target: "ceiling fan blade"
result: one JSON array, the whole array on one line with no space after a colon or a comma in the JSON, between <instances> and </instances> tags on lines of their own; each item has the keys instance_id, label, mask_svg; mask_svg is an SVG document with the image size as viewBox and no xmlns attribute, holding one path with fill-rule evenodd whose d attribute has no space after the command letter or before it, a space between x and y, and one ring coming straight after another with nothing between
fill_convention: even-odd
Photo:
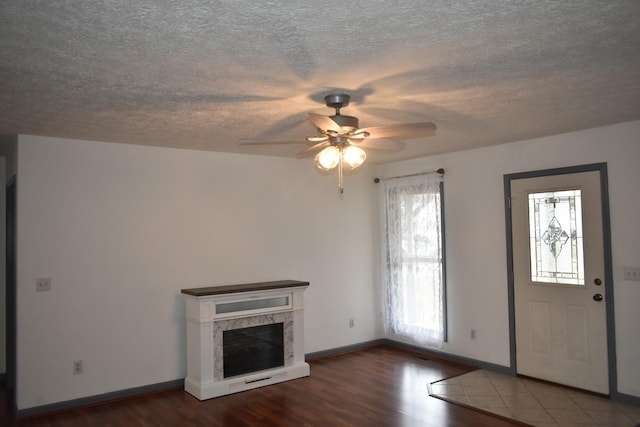
<instances>
[{"instance_id":1,"label":"ceiling fan blade","mask_svg":"<svg viewBox=\"0 0 640 427\"><path fill-rule=\"evenodd\" d=\"M364 127L360 129L356 129L348 133L347 136L349 140L356 143L360 142L370 136L369 135L369 134Z\"/></svg>"},{"instance_id":2,"label":"ceiling fan blade","mask_svg":"<svg viewBox=\"0 0 640 427\"><path fill-rule=\"evenodd\" d=\"M308 142L315 143L327 141L329 137L326 135L321 135L323 136L307 137L305 138Z\"/></svg>"},{"instance_id":3,"label":"ceiling fan blade","mask_svg":"<svg viewBox=\"0 0 640 427\"><path fill-rule=\"evenodd\" d=\"M411 139L431 136L435 135L436 126L430 122L420 122L418 123L406 123L364 128L359 129L359 131L363 131L369 134L368 139L374 138L376 139L380 138L384 139L388 138L407 139Z\"/></svg>"},{"instance_id":4,"label":"ceiling fan blade","mask_svg":"<svg viewBox=\"0 0 640 427\"><path fill-rule=\"evenodd\" d=\"M333 120L329 117L313 113L309 113L309 121L317 128L323 131L333 131L339 133L343 132L342 128Z\"/></svg>"},{"instance_id":5,"label":"ceiling fan blade","mask_svg":"<svg viewBox=\"0 0 640 427\"><path fill-rule=\"evenodd\" d=\"M353 131L349 134L351 138L352 137L363 138L370 136L369 135L367 131L366 128L360 128L362 129L357 129Z\"/></svg>"},{"instance_id":6,"label":"ceiling fan blade","mask_svg":"<svg viewBox=\"0 0 640 427\"><path fill-rule=\"evenodd\" d=\"M395 151L401 150L405 147L405 143L397 140L381 139L372 140L370 139L365 139L360 142L349 140L356 146L362 148L378 150Z\"/></svg>"},{"instance_id":7,"label":"ceiling fan blade","mask_svg":"<svg viewBox=\"0 0 640 427\"><path fill-rule=\"evenodd\" d=\"M307 155L312 154L330 145L330 141L325 141L311 146L301 152L297 153L297 157L303 157Z\"/></svg>"},{"instance_id":8,"label":"ceiling fan blade","mask_svg":"<svg viewBox=\"0 0 640 427\"><path fill-rule=\"evenodd\" d=\"M270 145L293 144L306 144L308 143L305 139L300 140L280 141L269 141L255 140L248 138L240 139L240 145Z\"/></svg>"}]
</instances>

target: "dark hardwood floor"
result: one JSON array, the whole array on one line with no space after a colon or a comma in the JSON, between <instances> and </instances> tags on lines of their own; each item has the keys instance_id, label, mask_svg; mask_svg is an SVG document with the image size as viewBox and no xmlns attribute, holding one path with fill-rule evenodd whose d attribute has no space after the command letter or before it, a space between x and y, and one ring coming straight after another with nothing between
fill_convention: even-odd
<instances>
[{"instance_id":1,"label":"dark hardwood floor","mask_svg":"<svg viewBox=\"0 0 640 427\"><path fill-rule=\"evenodd\" d=\"M470 371L466 367L435 360L426 360L413 354L387 346L379 346L364 350L310 361L312 376L200 402L182 390L169 390L113 402L15 421L7 411L8 396L4 388L0 390L0 425L25 427L152 426L324 426L451 426L500 427L521 425L439 400L428 395L428 383Z\"/></svg>"}]
</instances>

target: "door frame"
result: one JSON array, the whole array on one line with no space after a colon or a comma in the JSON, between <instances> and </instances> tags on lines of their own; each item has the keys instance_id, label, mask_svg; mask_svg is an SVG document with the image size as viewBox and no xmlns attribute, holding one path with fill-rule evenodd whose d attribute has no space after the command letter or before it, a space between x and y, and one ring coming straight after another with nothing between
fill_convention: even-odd
<instances>
[{"instance_id":1,"label":"door frame","mask_svg":"<svg viewBox=\"0 0 640 427\"><path fill-rule=\"evenodd\" d=\"M505 210L507 258L508 296L509 323L510 371L512 375L517 376L515 316L515 296L513 266L513 253L511 207L511 181L521 179L585 172L599 171L600 180L603 235L604 275L606 318L609 394L611 398L617 397L617 373L614 304L614 290L611 245L611 232L609 203L607 163L594 163L582 165L508 174L504 174Z\"/></svg>"},{"instance_id":2,"label":"door frame","mask_svg":"<svg viewBox=\"0 0 640 427\"><path fill-rule=\"evenodd\" d=\"M15 411L15 402L17 379L17 304L16 269L16 229L17 231L16 210L16 177L14 174L7 183L5 196L6 198L6 242L5 240L6 250L5 254L6 260L6 299L5 303L6 329L6 342L5 346L6 356L6 364L5 387L10 393L9 397L10 401L11 409Z\"/></svg>"}]
</instances>

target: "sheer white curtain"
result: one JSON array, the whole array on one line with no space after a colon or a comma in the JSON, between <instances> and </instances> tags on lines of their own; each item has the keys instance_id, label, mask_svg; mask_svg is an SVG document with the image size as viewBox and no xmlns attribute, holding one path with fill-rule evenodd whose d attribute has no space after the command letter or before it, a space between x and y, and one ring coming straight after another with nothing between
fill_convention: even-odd
<instances>
[{"instance_id":1,"label":"sheer white curtain","mask_svg":"<svg viewBox=\"0 0 640 427\"><path fill-rule=\"evenodd\" d=\"M435 173L408 177L383 180L381 184L381 199L383 203L383 274L383 314L386 337L418 345L440 348L445 340L443 245L441 207L441 177Z\"/></svg>"}]
</instances>

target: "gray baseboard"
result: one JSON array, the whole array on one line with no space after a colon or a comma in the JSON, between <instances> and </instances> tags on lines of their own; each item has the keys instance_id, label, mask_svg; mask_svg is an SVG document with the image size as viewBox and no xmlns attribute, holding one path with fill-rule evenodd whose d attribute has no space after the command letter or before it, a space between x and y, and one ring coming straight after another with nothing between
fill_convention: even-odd
<instances>
[{"instance_id":1,"label":"gray baseboard","mask_svg":"<svg viewBox=\"0 0 640 427\"><path fill-rule=\"evenodd\" d=\"M19 410L16 411L16 419L19 419L41 415L49 413L62 411L80 407L93 405L135 396L184 386L184 378L175 380L122 390L108 393L71 400Z\"/></svg>"},{"instance_id":2,"label":"gray baseboard","mask_svg":"<svg viewBox=\"0 0 640 427\"><path fill-rule=\"evenodd\" d=\"M308 361L315 359L343 354L356 351L361 350L383 344L385 343L383 339L377 339L379 340L374 340L351 345L329 349L321 351L309 353L305 354L305 360Z\"/></svg>"},{"instance_id":3,"label":"gray baseboard","mask_svg":"<svg viewBox=\"0 0 640 427\"><path fill-rule=\"evenodd\" d=\"M632 405L640 407L640 397L626 394L622 393L620 393L616 391L617 392L611 393L611 399L618 402L625 404Z\"/></svg>"},{"instance_id":4,"label":"gray baseboard","mask_svg":"<svg viewBox=\"0 0 640 427\"><path fill-rule=\"evenodd\" d=\"M507 375L515 376L516 374L512 368L479 360L447 353L432 349L420 347L388 339L381 339L383 344L417 353L446 361L454 362L499 373Z\"/></svg>"},{"instance_id":5,"label":"gray baseboard","mask_svg":"<svg viewBox=\"0 0 640 427\"><path fill-rule=\"evenodd\" d=\"M442 352L435 350L419 347L387 339L382 339L380 343L386 345L407 350L413 352L424 355L427 357L431 356L442 360L455 362L464 364L506 375L515 376L517 375L513 368L455 355ZM626 394L616 391L612 391L609 396L611 400L622 403L636 406L640 406L640 397Z\"/></svg>"},{"instance_id":6,"label":"gray baseboard","mask_svg":"<svg viewBox=\"0 0 640 427\"><path fill-rule=\"evenodd\" d=\"M305 358L307 361L315 359L343 354L368 348L380 345L385 345L407 351L427 357L431 357L446 361L454 362L474 367L488 370L508 375L515 375L511 368L478 360L442 352L435 350L408 344L388 339L379 339L351 345L306 354Z\"/></svg>"},{"instance_id":7,"label":"gray baseboard","mask_svg":"<svg viewBox=\"0 0 640 427\"><path fill-rule=\"evenodd\" d=\"M427 357L431 357L445 361L449 361L508 375L515 376L515 371L511 368L474 359L455 355L387 339L379 339L305 354L306 361L357 351L380 345L384 345L408 351ZM148 393L184 387L184 378L171 381L144 386L77 399L40 406L16 411L16 418L19 419L72 409L84 406L88 406L131 397ZM615 392L611 394L611 399L623 403L640 406L640 397ZM4 380L4 374L0 374L0 380Z\"/></svg>"}]
</instances>

